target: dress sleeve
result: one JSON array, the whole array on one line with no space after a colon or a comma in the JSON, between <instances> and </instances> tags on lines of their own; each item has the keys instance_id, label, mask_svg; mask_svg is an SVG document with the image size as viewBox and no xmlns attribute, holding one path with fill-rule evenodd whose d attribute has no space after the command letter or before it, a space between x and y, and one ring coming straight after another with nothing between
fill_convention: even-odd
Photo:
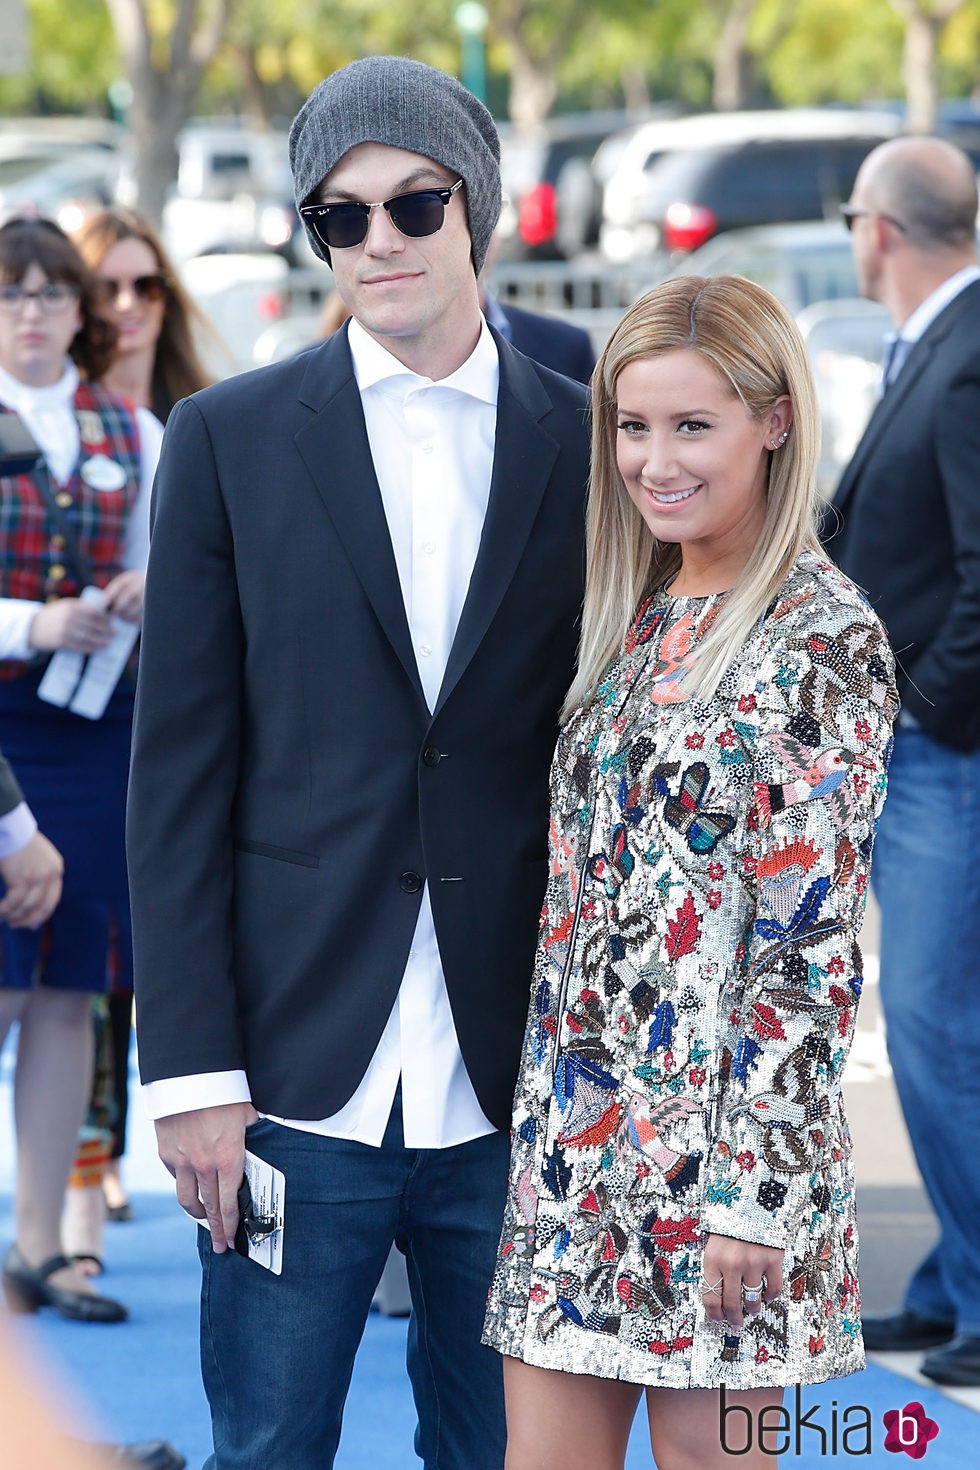
<instances>
[{"instance_id":1,"label":"dress sleeve","mask_svg":"<svg viewBox=\"0 0 980 1470\"><path fill-rule=\"evenodd\" d=\"M808 608L806 619L776 617L753 697L759 714L754 743L752 794L739 875L749 899L745 929L737 936L736 976L720 1063L716 1124L708 1171L703 1230L781 1248L791 1243L821 1185L822 1163L838 1134L841 1076L849 1051L862 984L862 956L857 942L865 907L875 825L885 796L892 723L897 710L893 660L882 630L870 612L855 601L848 606Z\"/></svg>"}]
</instances>

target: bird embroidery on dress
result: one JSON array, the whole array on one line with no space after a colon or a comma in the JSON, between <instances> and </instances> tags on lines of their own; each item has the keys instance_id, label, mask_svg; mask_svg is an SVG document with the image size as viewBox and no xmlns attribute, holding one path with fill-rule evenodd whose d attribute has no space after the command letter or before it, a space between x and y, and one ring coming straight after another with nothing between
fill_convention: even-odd
<instances>
[{"instance_id":1,"label":"bird embroidery on dress","mask_svg":"<svg viewBox=\"0 0 980 1470\"><path fill-rule=\"evenodd\" d=\"M680 1154L660 1141L660 1129L688 1114L700 1111L700 1105L692 1100L672 1096L653 1106L642 1094L634 1092L629 1096L617 1140L621 1156L630 1145L646 1158L652 1160L660 1170L672 1195L676 1198L695 1182L699 1176L702 1152Z\"/></svg>"},{"instance_id":2,"label":"bird embroidery on dress","mask_svg":"<svg viewBox=\"0 0 980 1470\"><path fill-rule=\"evenodd\" d=\"M830 1103L826 1092L817 1092L814 1062L821 1037L812 1045L807 1041L789 1053L774 1070L772 1088L752 1095L727 1113L731 1122L745 1114L761 1131L762 1138L761 1155L775 1172L797 1174L809 1169L812 1163L803 1136L812 1125L825 1121L829 1117Z\"/></svg>"},{"instance_id":3,"label":"bird embroidery on dress","mask_svg":"<svg viewBox=\"0 0 980 1470\"><path fill-rule=\"evenodd\" d=\"M654 704L669 704L683 702L688 696L682 682L682 676L693 662L692 653L695 629L694 611L688 611L680 619L664 636L661 643L659 663L651 679L649 698Z\"/></svg>"},{"instance_id":4,"label":"bird embroidery on dress","mask_svg":"<svg viewBox=\"0 0 980 1470\"><path fill-rule=\"evenodd\" d=\"M770 825L774 815L791 806L817 797L829 798L828 805L835 827L840 830L846 826L853 812L853 801L844 784L851 766L855 763L874 770L873 762L841 746L832 746L816 752L787 735L777 734L769 737L769 744L777 753L792 779L784 783L753 783L759 827L764 828Z\"/></svg>"},{"instance_id":5,"label":"bird embroidery on dress","mask_svg":"<svg viewBox=\"0 0 980 1470\"><path fill-rule=\"evenodd\" d=\"M624 1271L617 1280L615 1286L616 1293L626 1310L648 1320L655 1320L674 1308L677 1302L676 1296L660 1269L655 1266L647 1281L641 1280L634 1272Z\"/></svg>"},{"instance_id":6,"label":"bird embroidery on dress","mask_svg":"<svg viewBox=\"0 0 980 1470\"><path fill-rule=\"evenodd\" d=\"M789 929L801 895L804 880L822 852L810 839L798 837L775 848L757 862L756 873L759 883L759 906L770 914L783 932Z\"/></svg>"},{"instance_id":7,"label":"bird embroidery on dress","mask_svg":"<svg viewBox=\"0 0 980 1470\"><path fill-rule=\"evenodd\" d=\"M614 1078L597 1064L566 1051L560 1057L555 1077L555 1092L564 1115L564 1123L556 1138L556 1144L578 1148L602 1145L616 1130L623 1110L615 1095L616 1083Z\"/></svg>"},{"instance_id":8,"label":"bird embroidery on dress","mask_svg":"<svg viewBox=\"0 0 980 1470\"><path fill-rule=\"evenodd\" d=\"M707 765L701 761L690 764L683 773L677 795L673 794L662 775L656 774L656 788L659 794L667 796L663 813L668 823L683 836L693 852L704 855L713 851L719 841L733 830L736 818L729 813L718 810L709 810L705 803L710 783L710 773Z\"/></svg>"},{"instance_id":9,"label":"bird embroidery on dress","mask_svg":"<svg viewBox=\"0 0 980 1470\"><path fill-rule=\"evenodd\" d=\"M802 650L810 664L800 686L802 704L833 734L838 736L837 714L842 700L848 695L866 699L885 710L890 720L897 710L897 696L880 653L880 642L876 632L865 621L851 624L835 636L814 632L805 639L788 641L787 647Z\"/></svg>"},{"instance_id":10,"label":"bird embroidery on dress","mask_svg":"<svg viewBox=\"0 0 980 1470\"><path fill-rule=\"evenodd\" d=\"M539 1272L541 1276L548 1276L558 1282L556 1302L542 1313L538 1325L539 1336L545 1341L564 1321L576 1326L613 1335L619 1334L621 1315L607 1311L612 1299L612 1284L616 1268L613 1262L603 1262L588 1273L583 1281L567 1273Z\"/></svg>"}]
</instances>

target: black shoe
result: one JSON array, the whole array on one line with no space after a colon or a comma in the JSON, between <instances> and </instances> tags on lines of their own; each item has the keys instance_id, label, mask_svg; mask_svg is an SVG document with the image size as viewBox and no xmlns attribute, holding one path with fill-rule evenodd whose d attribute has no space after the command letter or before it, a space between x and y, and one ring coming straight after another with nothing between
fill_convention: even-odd
<instances>
[{"instance_id":1,"label":"black shoe","mask_svg":"<svg viewBox=\"0 0 980 1470\"><path fill-rule=\"evenodd\" d=\"M48 1305L68 1319L89 1322L118 1322L126 1320L128 1313L123 1305L111 1299L90 1293L78 1292L50 1285L48 1278L55 1272L71 1264L64 1255L54 1256L36 1268L30 1267L15 1244L8 1252L2 1269L2 1285L9 1309L15 1313L30 1313Z\"/></svg>"},{"instance_id":2,"label":"black shoe","mask_svg":"<svg viewBox=\"0 0 980 1470\"><path fill-rule=\"evenodd\" d=\"M862 1325L865 1348L869 1351L885 1352L896 1351L925 1351L949 1342L954 1337L955 1327L926 1318L906 1309L889 1316L864 1318Z\"/></svg>"},{"instance_id":3,"label":"black shoe","mask_svg":"<svg viewBox=\"0 0 980 1470\"><path fill-rule=\"evenodd\" d=\"M121 1470L184 1470L186 1459L168 1442L158 1440L131 1444L87 1444L87 1448L97 1450L106 1464Z\"/></svg>"},{"instance_id":4,"label":"black shoe","mask_svg":"<svg viewBox=\"0 0 980 1470\"><path fill-rule=\"evenodd\" d=\"M927 1354L920 1366L921 1373L935 1382L946 1385L968 1387L980 1386L980 1336L970 1335L958 1335L945 1345Z\"/></svg>"},{"instance_id":5,"label":"black shoe","mask_svg":"<svg viewBox=\"0 0 980 1470\"><path fill-rule=\"evenodd\" d=\"M152 1441L126 1445L99 1447L108 1452L108 1465L119 1467L119 1470L184 1470L187 1460L167 1441Z\"/></svg>"}]
</instances>

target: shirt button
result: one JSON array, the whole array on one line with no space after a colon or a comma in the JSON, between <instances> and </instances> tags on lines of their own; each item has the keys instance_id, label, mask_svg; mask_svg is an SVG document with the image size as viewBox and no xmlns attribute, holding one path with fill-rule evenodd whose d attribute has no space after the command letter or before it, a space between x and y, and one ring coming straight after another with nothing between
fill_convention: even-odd
<instances>
[{"instance_id":1,"label":"shirt button","mask_svg":"<svg viewBox=\"0 0 980 1470\"><path fill-rule=\"evenodd\" d=\"M427 541L423 543L422 548L423 552L428 555L433 555L436 549L434 541Z\"/></svg>"},{"instance_id":2,"label":"shirt button","mask_svg":"<svg viewBox=\"0 0 980 1470\"><path fill-rule=\"evenodd\" d=\"M434 444L430 440L421 445L422 452L430 456L434 451Z\"/></svg>"},{"instance_id":3,"label":"shirt button","mask_svg":"<svg viewBox=\"0 0 980 1470\"><path fill-rule=\"evenodd\" d=\"M432 652L431 646L426 644L419 645L419 654L424 657L429 657Z\"/></svg>"},{"instance_id":4,"label":"shirt button","mask_svg":"<svg viewBox=\"0 0 980 1470\"><path fill-rule=\"evenodd\" d=\"M51 549L55 551L59 551L63 549L65 545L65 538L61 535L56 533L51 535L50 542Z\"/></svg>"},{"instance_id":5,"label":"shirt button","mask_svg":"<svg viewBox=\"0 0 980 1470\"><path fill-rule=\"evenodd\" d=\"M440 762L442 758L442 754L436 747L430 746L424 750L422 759L426 767L435 768Z\"/></svg>"},{"instance_id":6,"label":"shirt button","mask_svg":"<svg viewBox=\"0 0 980 1470\"><path fill-rule=\"evenodd\" d=\"M73 503L73 498L71 494L65 491L56 494L55 499L58 506L62 508L70 507Z\"/></svg>"},{"instance_id":7,"label":"shirt button","mask_svg":"<svg viewBox=\"0 0 980 1470\"><path fill-rule=\"evenodd\" d=\"M422 879L420 875L413 871L406 871L401 874L399 880L399 886L402 892L412 895L419 892L422 887Z\"/></svg>"},{"instance_id":8,"label":"shirt button","mask_svg":"<svg viewBox=\"0 0 980 1470\"><path fill-rule=\"evenodd\" d=\"M60 581L66 576L66 568L59 563L55 563L49 568L48 575L49 579L55 581Z\"/></svg>"}]
</instances>

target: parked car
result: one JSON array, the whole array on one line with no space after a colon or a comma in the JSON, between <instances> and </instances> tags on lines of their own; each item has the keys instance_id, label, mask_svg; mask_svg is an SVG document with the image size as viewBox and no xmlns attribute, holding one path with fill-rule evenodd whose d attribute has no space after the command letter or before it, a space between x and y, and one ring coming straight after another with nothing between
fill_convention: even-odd
<instances>
[{"instance_id":1,"label":"parked car","mask_svg":"<svg viewBox=\"0 0 980 1470\"><path fill-rule=\"evenodd\" d=\"M783 111L710 114L646 124L635 131L604 191L601 245L609 259L620 261L660 253L690 252L723 230L775 222L836 217L838 205L848 199L859 165L874 146L899 132L899 121L893 114L829 109L791 109Z\"/></svg>"},{"instance_id":2,"label":"parked car","mask_svg":"<svg viewBox=\"0 0 980 1470\"><path fill-rule=\"evenodd\" d=\"M111 150L96 146L53 155L46 153L5 156L0 150L0 218L29 213L54 220L69 232L77 228L89 213L115 200L121 174L121 159Z\"/></svg>"},{"instance_id":3,"label":"parked car","mask_svg":"<svg viewBox=\"0 0 980 1470\"><path fill-rule=\"evenodd\" d=\"M501 260L569 258L598 243L603 186L593 173L590 163L602 143L612 135L651 116L622 110L558 115L530 133L507 127L501 129L501 170L505 201L498 230L498 253Z\"/></svg>"},{"instance_id":4,"label":"parked car","mask_svg":"<svg viewBox=\"0 0 980 1470\"><path fill-rule=\"evenodd\" d=\"M814 302L860 296L850 238L842 222L827 220L770 225L726 231L714 237L698 249L676 260L666 275L690 274L712 276L726 273L744 276L769 289L795 314Z\"/></svg>"},{"instance_id":5,"label":"parked car","mask_svg":"<svg viewBox=\"0 0 980 1470\"><path fill-rule=\"evenodd\" d=\"M201 120L188 125L178 137L178 176L163 211L163 238L170 254L178 261L213 252L233 253L272 250L293 262L304 256L304 234L294 208L288 161L288 139L283 131L260 131L238 121Z\"/></svg>"},{"instance_id":6,"label":"parked car","mask_svg":"<svg viewBox=\"0 0 980 1470\"><path fill-rule=\"evenodd\" d=\"M883 339L893 324L881 304L859 298L812 302L797 314L797 321L804 338L814 374L821 421L821 449L817 472L818 491L827 499L833 494L843 469L849 463L880 394Z\"/></svg>"}]
</instances>

